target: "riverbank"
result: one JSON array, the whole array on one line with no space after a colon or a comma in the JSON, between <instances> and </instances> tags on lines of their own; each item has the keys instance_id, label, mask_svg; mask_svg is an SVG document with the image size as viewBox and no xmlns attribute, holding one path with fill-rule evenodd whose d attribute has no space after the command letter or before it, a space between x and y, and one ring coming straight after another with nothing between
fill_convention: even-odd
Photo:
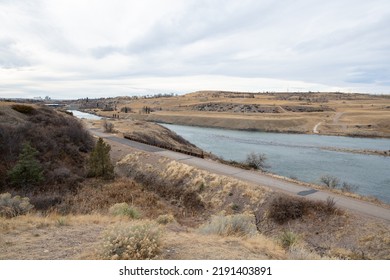
<instances>
[{"instance_id":1,"label":"riverbank","mask_svg":"<svg viewBox=\"0 0 390 280\"><path fill-rule=\"evenodd\" d=\"M390 138L390 98L386 95L381 96L360 94L326 93L247 93L204 91L179 96L138 98L129 98L123 97L91 101L87 103L80 101L77 105L81 108L105 117L119 116L119 118L128 118L149 121L185 125L254 131L328 135L377 138Z\"/></svg>"}]
</instances>

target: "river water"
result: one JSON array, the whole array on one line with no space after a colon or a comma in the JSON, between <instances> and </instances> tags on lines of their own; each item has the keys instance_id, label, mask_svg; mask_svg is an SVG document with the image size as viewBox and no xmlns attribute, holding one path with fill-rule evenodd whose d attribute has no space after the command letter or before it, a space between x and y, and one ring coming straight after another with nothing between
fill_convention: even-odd
<instances>
[{"instance_id":1,"label":"river water","mask_svg":"<svg viewBox=\"0 0 390 280\"><path fill-rule=\"evenodd\" d=\"M270 167L267 170L273 173L307 182L319 184L319 178L324 175L332 175L347 183L357 186L357 193L376 197L390 204L390 157L374 155L357 154L323 149L324 147L354 149L390 150L390 139L353 138L349 137L293 134L242 131L222 129L162 124L204 150L229 160L243 161L248 153L253 152L264 153L267 157L267 163Z\"/></svg>"},{"instance_id":2,"label":"river water","mask_svg":"<svg viewBox=\"0 0 390 280\"><path fill-rule=\"evenodd\" d=\"M76 117L81 119L85 118L83 119L99 120L103 118L102 117L95 115L83 112L76 110L67 110L70 112Z\"/></svg>"}]
</instances>

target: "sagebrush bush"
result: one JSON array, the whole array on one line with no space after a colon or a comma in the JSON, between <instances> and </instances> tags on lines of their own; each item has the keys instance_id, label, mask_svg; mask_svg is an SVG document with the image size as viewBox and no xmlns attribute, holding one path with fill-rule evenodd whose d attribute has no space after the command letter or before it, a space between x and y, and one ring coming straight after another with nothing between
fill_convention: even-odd
<instances>
[{"instance_id":1,"label":"sagebrush bush","mask_svg":"<svg viewBox=\"0 0 390 280\"><path fill-rule=\"evenodd\" d=\"M220 216L215 216L207 223L200 227L200 232L204 234L214 234L224 236L250 236L256 234L257 230L255 224L254 217L244 214L236 214L238 215Z\"/></svg>"},{"instance_id":2,"label":"sagebrush bush","mask_svg":"<svg viewBox=\"0 0 390 280\"><path fill-rule=\"evenodd\" d=\"M171 223L175 223L176 221L176 220L172 214L166 214L162 215L159 215L156 220L157 223L159 224L163 224L165 225Z\"/></svg>"},{"instance_id":3,"label":"sagebrush bush","mask_svg":"<svg viewBox=\"0 0 390 280\"><path fill-rule=\"evenodd\" d=\"M109 212L111 215L118 216L125 216L129 217L133 219L137 219L141 216L139 212L136 208L130 206L126 203L117 203L115 204L109 208Z\"/></svg>"},{"instance_id":4,"label":"sagebrush bush","mask_svg":"<svg viewBox=\"0 0 390 280\"><path fill-rule=\"evenodd\" d=\"M156 223L148 221L142 221L126 226L118 226L107 232L104 238L103 247L101 255L103 259L124 260L142 260L153 259L159 254L161 245L161 231Z\"/></svg>"},{"instance_id":5,"label":"sagebrush bush","mask_svg":"<svg viewBox=\"0 0 390 280\"><path fill-rule=\"evenodd\" d=\"M2 193L4 194L0 194L0 216L8 218L17 217L15 216L23 215L29 212L34 206L29 202L29 198L25 197L23 198L19 196L14 196L14 197L9 193Z\"/></svg>"}]
</instances>

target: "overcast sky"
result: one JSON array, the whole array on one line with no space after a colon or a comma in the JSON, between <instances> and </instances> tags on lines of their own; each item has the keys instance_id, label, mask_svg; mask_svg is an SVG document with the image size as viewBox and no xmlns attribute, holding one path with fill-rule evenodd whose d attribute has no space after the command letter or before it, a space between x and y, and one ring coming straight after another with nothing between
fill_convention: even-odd
<instances>
[{"instance_id":1,"label":"overcast sky","mask_svg":"<svg viewBox=\"0 0 390 280\"><path fill-rule=\"evenodd\" d=\"M390 93L390 0L296 0L292 1L242 0L163 0L159 1L141 0L62 0L0 0L0 97L26 97L79 98L164 93L183 93L205 89L244 91L332 91Z\"/></svg>"}]
</instances>

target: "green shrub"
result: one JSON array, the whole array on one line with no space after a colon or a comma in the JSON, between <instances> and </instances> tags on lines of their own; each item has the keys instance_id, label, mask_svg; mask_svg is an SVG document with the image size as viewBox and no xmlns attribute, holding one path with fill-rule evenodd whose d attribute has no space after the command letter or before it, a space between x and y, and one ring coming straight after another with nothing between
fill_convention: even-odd
<instances>
[{"instance_id":1,"label":"green shrub","mask_svg":"<svg viewBox=\"0 0 390 280\"><path fill-rule=\"evenodd\" d=\"M12 109L18 112L29 115L33 114L35 111L35 109L31 106L19 104L14 104L16 105L12 105Z\"/></svg>"},{"instance_id":2,"label":"green shrub","mask_svg":"<svg viewBox=\"0 0 390 280\"><path fill-rule=\"evenodd\" d=\"M126 227L120 226L114 228L107 232L104 238L102 253L102 259L118 259L125 260L129 259L136 260L154 259L160 251L161 243L161 233L156 223L145 221L143 222L139 222Z\"/></svg>"},{"instance_id":3,"label":"green shrub","mask_svg":"<svg viewBox=\"0 0 390 280\"><path fill-rule=\"evenodd\" d=\"M215 234L223 236L250 236L256 234L256 228L253 217L243 214L236 214L238 215L220 216L213 216L210 222L200 227L200 232L204 234Z\"/></svg>"},{"instance_id":4,"label":"green shrub","mask_svg":"<svg viewBox=\"0 0 390 280\"><path fill-rule=\"evenodd\" d=\"M173 215L171 214L166 214L164 215L159 215L156 220L158 224L163 224L165 225L171 223L175 223L176 221Z\"/></svg>"},{"instance_id":5,"label":"green shrub","mask_svg":"<svg viewBox=\"0 0 390 280\"><path fill-rule=\"evenodd\" d=\"M125 216L129 217L133 219L137 219L140 218L140 214L138 210L135 208L130 206L126 203L119 203L115 204L109 208L109 212L111 215L118 216Z\"/></svg>"},{"instance_id":6,"label":"green shrub","mask_svg":"<svg viewBox=\"0 0 390 280\"><path fill-rule=\"evenodd\" d=\"M102 177L106 179L112 179L114 176L114 168L111 162L110 158L110 154L111 146L104 142L102 138L99 138L97 143L91 153L88 163L88 172L89 176L94 177Z\"/></svg>"},{"instance_id":7,"label":"green shrub","mask_svg":"<svg viewBox=\"0 0 390 280\"><path fill-rule=\"evenodd\" d=\"M30 199L26 197L22 198L20 196L16 196L12 197L10 193L2 193L4 194L0 194L0 216L10 218L15 217L19 215L23 215L29 212L34 206L30 204L29 200Z\"/></svg>"}]
</instances>

